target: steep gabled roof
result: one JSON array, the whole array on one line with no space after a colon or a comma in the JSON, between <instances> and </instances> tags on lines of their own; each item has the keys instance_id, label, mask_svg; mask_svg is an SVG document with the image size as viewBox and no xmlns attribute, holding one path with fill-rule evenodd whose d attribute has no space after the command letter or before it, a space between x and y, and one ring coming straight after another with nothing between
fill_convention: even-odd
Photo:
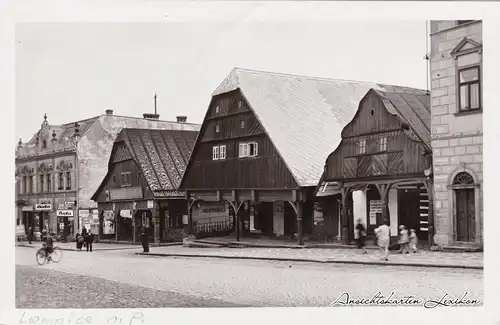
<instances>
[{"instance_id":1,"label":"steep gabled roof","mask_svg":"<svg viewBox=\"0 0 500 325\"><path fill-rule=\"evenodd\" d=\"M353 118L357 110L360 101L370 89L392 92L389 86L381 85L374 83L320 78L265 72L235 68L214 92L213 96L239 89L246 99L299 186L317 186L323 171L326 158L339 144L341 140L341 131Z\"/></svg>"},{"instance_id":2,"label":"steep gabled roof","mask_svg":"<svg viewBox=\"0 0 500 325\"><path fill-rule=\"evenodd\" d=\"M404 123L408 125L411 131L410 136L412 132L416 134L416 140L421 141L430 151L431 145L431 122L430 99L430 95L423 90L405 87L384 85L384 91L374 90L381 97L386 108L390 114L395 115Z\"/></svg>"},{"instance_id":3,"label":"steep gabled roof","mask_svg":"<svg viewBox=\"0 0 500 325\"><path fill-rule=\"evenodd\" d=\"M123 128L118 135L114 144L113 151L119 143L124 142L155 197L175 197L184 196L184 192L178 191L179 186L187 165L191 151L199 131L183 130L163 130L141 129ZM95 200L110 176L110 171L112 155L111 154L107 174L92 197L92 200Z\"/></svg>"}]
</instances>

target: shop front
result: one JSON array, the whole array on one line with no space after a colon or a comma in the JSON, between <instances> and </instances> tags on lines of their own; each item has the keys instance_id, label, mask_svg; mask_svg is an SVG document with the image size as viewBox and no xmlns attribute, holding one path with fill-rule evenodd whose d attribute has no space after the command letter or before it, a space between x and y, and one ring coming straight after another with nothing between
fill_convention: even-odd
<instances>
[{"instance_id":1,"label":"shop front","mask_svg":"<svg viewBox=\"0 0 500 325\"><path fill-rule=\"evenodd\" d=\"M24 226L26 234L27 232L28 234L29 228L31 226L33 230L35 226L34 220L35 222L35 214L33 206L24 206L21 208L22 212L22 221L21 221Z\"/></svg>"},{"instance_id":2,"label":"shop front","mask_svg":"<svg viewBox=\"0 0 500 325\"><path fill-rule=\"evenodd\" d=\"M42 234L50 231L50 227L49 229L51 215L53 214L53 208L52 204L41 203L39 204L35 204L34 210L35 210L34 232L41 232Z\"/></svg>"},{"instance_id":3,"label":"shop front","mask_svg":"<svg viewBox=\"0 0 500 325\"><path fill-rule=\"evenodd\" d=\"M66 237L73 233L72 229L73 231L74 211L72 210L68 210L62 209L56 211L57 221L57 234Z\"/></svg>"}]
</instances>

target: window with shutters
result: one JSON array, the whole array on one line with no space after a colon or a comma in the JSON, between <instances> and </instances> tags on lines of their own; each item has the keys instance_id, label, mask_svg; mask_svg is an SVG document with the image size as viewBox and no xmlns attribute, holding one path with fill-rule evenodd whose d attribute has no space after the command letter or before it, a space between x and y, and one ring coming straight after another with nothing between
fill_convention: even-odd
<instances>
[{"instance_id":1,"label":"window with shutters","mask_svg":"<svg viewBox=\"0 0 500 325\"><path fill-rule=\"evenodd\" d=\"M249 157L256 157L258 154L258 143L256 142L245 142L239 144L239 156L240 158Z\"/></svg>"},{"instance_id":2,"label":"window with shutters","mask_svg":"<svg viewBox=\"0 0 500 325\"><path fill-rule=\"evenodd\" d=\"M219 160L219 156L220 150L219 146L213 146L213 160Z\"/></svg>"}]
</instances>

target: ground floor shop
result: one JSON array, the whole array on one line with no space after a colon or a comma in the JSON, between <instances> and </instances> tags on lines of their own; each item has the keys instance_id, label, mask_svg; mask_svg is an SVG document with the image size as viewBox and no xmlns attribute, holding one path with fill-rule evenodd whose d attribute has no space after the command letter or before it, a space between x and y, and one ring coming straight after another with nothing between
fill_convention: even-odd
<instances>
[{"instance_id":1,"label":"ground floor shop","mask_svg":"<svg viewBox=\"0 0 500 325\"><path fill-rule=\"evenodd\" d=\"M211 191L211 192L189 191L189 227L191 234L199 238L225 235L236 232L237 239L247 236L264 236L276 238L284 237L296 238L301 245L305 237L311 237L314 232L314 203L312 199L312 190L304 189L300 190L282 190L278 191L258 190Z\"/></svg>"},{"instance_id":2,"label":"ground floor shop","mask_svg":"<svg viewBox=\"0 0 500 325\"><path fill-rule=\"evenodd\" d=\"M145 229L150 242L163 242L182 241L184 226L187 214L187 204L185 200L181 199L173 199L171 200L157 200L123 201L98 203L98 227L99 239L106 240L132 242L139 242L142 229Z\"/></svg>"}]
</instances>

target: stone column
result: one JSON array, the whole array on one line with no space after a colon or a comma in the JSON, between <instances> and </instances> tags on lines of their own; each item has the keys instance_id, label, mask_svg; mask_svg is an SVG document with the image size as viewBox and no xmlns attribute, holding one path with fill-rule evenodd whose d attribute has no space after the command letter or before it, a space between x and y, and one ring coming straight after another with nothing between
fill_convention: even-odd
<instances>
[{"instance_id":1,"label":"stone column","mask_svg":"<svg viewBox=\"0 0 500 325\"><path fill-rule=\"evenodd\" d=\"M303 213L302 209L303 203L300 201L299 201L295 203L296 205L297 223L298 241L298 245L304 245L303 226Z\"/></svg>"}]
</instances>

